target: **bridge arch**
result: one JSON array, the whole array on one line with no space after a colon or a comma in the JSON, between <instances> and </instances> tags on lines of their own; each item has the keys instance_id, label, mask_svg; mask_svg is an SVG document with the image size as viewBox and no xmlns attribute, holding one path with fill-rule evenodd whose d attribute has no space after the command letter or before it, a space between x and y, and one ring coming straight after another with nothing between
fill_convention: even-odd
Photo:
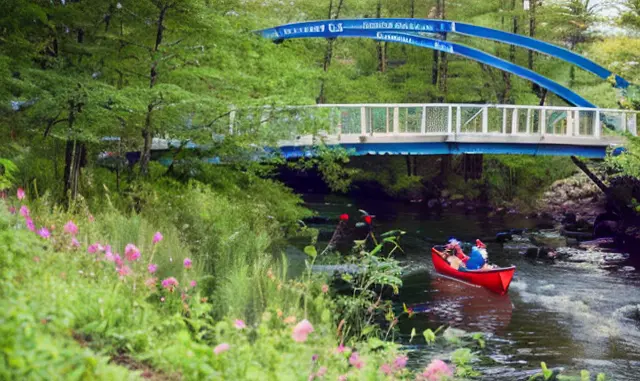
<instances>
[{"instance_id":1,"label":"bridge arch","mask_svg":"<svg viewBox=\"0 0 640 381\"><path fill-rule=\"evenodd\" d=\"M329 38L346 37L349 32L389 32L412 33L454 33L492 40L533 50L560 59L577 66L598 76L603 79L607 79L614 74L601 65L567 49L542 41L525 36L470 24L444 20L399 18L378 18L374 19L353 19L323 20L288 24L259 31L264 37L276 40L296 38L315 37ZM615 74L616 86L623 89L629 87L629 82Z\"/></svg>"},{"instance_id":2,"label":"bridge arch","mask_svg":"<svg viewBox=\"0 0 640 381\"><path fill-rule=\"evenodd\" d=\"M380 41L396 42L445 52L461 56L502 70L526 79L556 94L570 104L577 107L596 108L596 106L576 93L556 82L533 71L497 57L479 50L464 45L406 33L386 32L371 30L360 31L358 30L343 30L339 37L348 38L368 38ZM296 34L289 38L324 38L324 32L314 28L313 31L306 32L302 35Z\"/></svg>"}]
</instances>

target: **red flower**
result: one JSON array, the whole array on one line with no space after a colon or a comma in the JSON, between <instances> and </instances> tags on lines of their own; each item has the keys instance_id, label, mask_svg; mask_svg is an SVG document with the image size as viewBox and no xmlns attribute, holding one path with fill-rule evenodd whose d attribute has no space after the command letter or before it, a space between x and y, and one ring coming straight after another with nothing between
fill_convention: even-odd
<instances>
[{"instance_id":1,"label":"red flower","mask_svg":"<svg viewBox=\"0 0 640 381\"><path fill-rule=\"evenodd\" d=\"M349 217L348 214L341 214L339 218L341 222L342 221L348 221Z\"/></svg>"},{"instance_id":2,"label":"red flower","mask_svg":"<svg viewBox=\"0 0 640 381\"><path fill-rule=\"evenodd\" d=\"M372 217L368 215L363 217L365 218L364 219L365 223L366 223L370 225L372 224Z\"/></svg>"}]
</instances>

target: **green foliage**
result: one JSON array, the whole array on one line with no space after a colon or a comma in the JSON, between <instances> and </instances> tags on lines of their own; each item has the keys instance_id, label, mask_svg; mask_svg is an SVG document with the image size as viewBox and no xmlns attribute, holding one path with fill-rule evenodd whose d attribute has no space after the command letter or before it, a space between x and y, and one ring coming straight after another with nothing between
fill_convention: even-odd
<instances>
[{"instance_id":1,"label":"green foliage","mask_svg":"<svg viewBox=\"0 0 640 381\"><path fill-rule=\"evenodd\" d=\"M456 370L455 372L456 376L465 378L470 377L475 377L480 376L480 373L474 370L471 365L475 358L473 354L469 348L459 348L452 353L451 357L452 361L456 366Z\"/></svg>"},{"instance_id":2,"label":"green foliage","mask_svg":"<svg viewBox=\"0 0 640 381\"><path fill-rule=\"evenodd\" d=\"M513 200L525 206L531 206L546 189L556 180L568 177L575 172L575 167L568 158L556 157L536 157L516 155L512 156L492 156L486 155L484 166L484 179L489 199L495 202L502 200L508 201Z\"/></svg>"},{"instance_id":3,"label":"green foliage","mask_svg":"<svg viewBox=\"0 0 640 381\"><path fill-rule=\"evenodd\" d=\"M617 172L622 172L620 174L632 176L637 178L640 177L640 138L629 135L626 138L625 146L626 152L614 157L615 156L608 155L606 159L607 165Z\"/></svg>"},{"instance_id":4,"label":"green foliage","mask_svg":"<svg viewBox=\"0 0 640 381\"><path fill-rule=\"evenodd\" d=\"M7 159L0 158L0 191L3 191L13 186L15 179L14 175L17 170L17 166L11 161Z\"/></svg>"},{"instance_id":5,"label":"green foliage","mask_svg":"<svg viewBox=\"0 0 640 381\"><path fill-rule=\"evenodd\" d=\"M332 303L316 281L287 280L285 273L270 272L264 275L271 290L243 274L241 281L262 289L269 306L244 329L235 328L233 320L242 317L233 314L214 320L212 312L224 309L203 299L203 277L196 260L192 269L183 270L181 263L175 268L161 258L168 256L176 261L180 243L176 231L164 230L164 239L151 247L147 234L157 229L141 216L124 217L113 211L95 215L95 222L79 221L79 237L84 242L99 240L121 250L120 243L133 239L143 255L139 261L124 261L133 271L132 275L118 276L112 263L106 260L95 261L104 253L88 254L86 243L77 251L59 245L70 238L66 233L54 230L53 236L45 241L22 227L21 216L7 214L5 204L0 201L0 264L1 276L0 299L0 375L4 379L52 379L91 380L136 379L139 373L109 363L125 356L129 358L125 365L141 369L149 367L159 378L180 374L185 381L212 377L230 379L278 379L283 377L303 378L325 366L332 379L348 372L359 378L374 379L382 363L390 363L399 352L395 344L374 340L360 342L338 354L332 312ZM173 275L180 283L173 292L147 283L146 263L152 259L160 265L156 274L162 277ZM312 320L313 330L304 342L296 342L292 336L294 325L305 318ZM32 208L33 219L48 224L65 220L68 216ZM361 369L353 368L347 360L356 350L363 365ZM212 349L223 343L229 345L229 350L216 353ZM309 300L306 312L302 307L302 298ZM188 279L198 279L198 285L188 285Z\"/></svg>"},{"instance_id":6,"label":"green foliage","mask_svg":"<svg viewBox=\"0 0 640 381\"><path fill-rule=\"evenodd\" d=\"M312 157L303 159L297 162L290 162L290 167L303 171L317 168L326 184L335 192L346 192L351 184L353 178L359 171L346 167L350 160L348 153L345 149L329 147L324 145L319 145L314 148Z\"/></svg>"}]
</instances>

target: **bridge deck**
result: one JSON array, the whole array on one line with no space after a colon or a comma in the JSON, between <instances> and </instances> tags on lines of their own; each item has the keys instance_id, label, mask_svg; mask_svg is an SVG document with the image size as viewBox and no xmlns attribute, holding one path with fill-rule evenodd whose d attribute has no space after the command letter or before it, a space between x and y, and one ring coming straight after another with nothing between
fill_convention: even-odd
<instances>
[{"instance_id":1,"label":"bridge deck","mask_svg":"<svg viewBox=\"0 0 640 381\"><path fill-rule=\"evenodd\" d=\"M296 110L304 110L308 118L290 118L284 123L294 134L288 138L279 140L279 145L286 156L291 157L308 155L308 147L321 142L328 145L340 145L354 150L354 155L377 154L435 154L484 153L562 155L574 155L590 157L604 157L609 146L622 144L624 132L637 136L637 112L625 110L502 105L430 104L363 104L359 105L321 105ZM312 132L304 128L309 120L325 119L327 123L323 127Z\"/></svg>"}]
</instances>

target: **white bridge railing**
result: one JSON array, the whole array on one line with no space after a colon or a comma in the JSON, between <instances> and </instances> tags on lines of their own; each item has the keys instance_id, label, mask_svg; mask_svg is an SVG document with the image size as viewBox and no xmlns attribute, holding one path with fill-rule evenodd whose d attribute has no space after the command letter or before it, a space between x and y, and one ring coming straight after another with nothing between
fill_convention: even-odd
<instances>
[{"instance_id":1,"label":"white bridge railing","mask_svg":"<svg viewBox=\"0 0 640 381\"><path fill-rule=\"evenodd\" d=\"M637 111L626 110L539 106L464 104L328 104L324 105L261 109L261 115L231 112L230 117L230 132L240 133L242 120L251 119L259 130L263 123L283 132L288 129L288 136L280 135L281 144L308 144L310 139L322 138L333 143L350 142L421 141L446 141L527 142L544 140L550 143L603 145L621 142L621 133L627 132L637 136ZM314 120L318 122L322 119L322 126L312 133L304 127ZM304 113L306 118L299 117Z\"/></svg>"}]
</instances>

